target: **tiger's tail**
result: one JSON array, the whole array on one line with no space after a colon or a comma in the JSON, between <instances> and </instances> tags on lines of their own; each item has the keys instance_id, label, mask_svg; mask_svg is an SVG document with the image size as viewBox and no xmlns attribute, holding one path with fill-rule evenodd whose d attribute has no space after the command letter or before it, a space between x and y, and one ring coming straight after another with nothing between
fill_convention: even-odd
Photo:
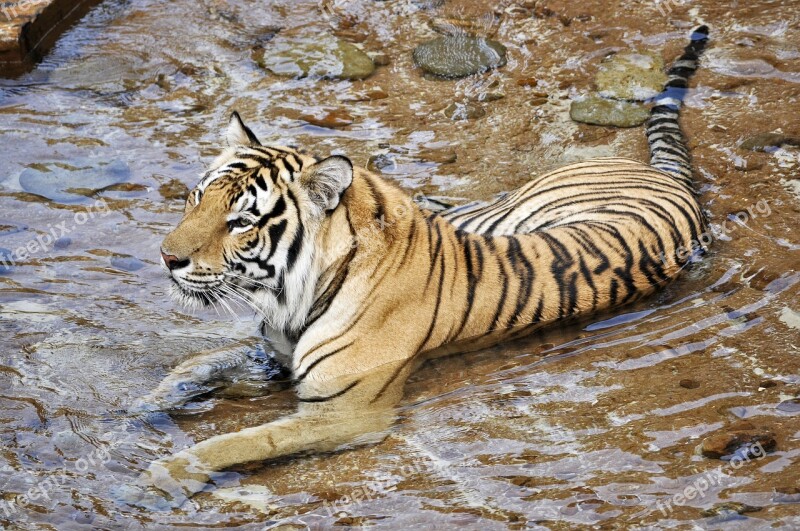
<instances>
[{"instance_id":1,"label":"tiger's tail","mask_svg":"<svg viewBox=\"0 0 800 531\"><path fill-rule=\"evenodd\" d=\"M646 126L646 132L651 156L650 163L653 167L670 174L676 179L691 188L692 184L691 160L685 137L679 125L679 113L688 88L688 80L698 68L699 58L708 43L709 31L708 26L702 25L694 30L691 36L691 41L686 47L683 54L675 61L667 72L668 78L664 91L655 98L655 103Z\"/></svg>"}]
</instances>

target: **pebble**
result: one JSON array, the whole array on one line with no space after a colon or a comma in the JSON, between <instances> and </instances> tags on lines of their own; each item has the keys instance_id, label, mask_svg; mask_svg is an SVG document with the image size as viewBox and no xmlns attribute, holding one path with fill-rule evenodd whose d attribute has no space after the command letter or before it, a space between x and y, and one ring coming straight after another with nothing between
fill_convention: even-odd
<instances>
[{"instance_id":1,"label":"pebble","mask_svg":"<svg viewBox=\"0 0 800 531\"><path fill-rule=\"evenodd\" d=\"M800 413L800 397L795 398L786 400L779 403L776 409L779 411L787 413Z\"/></svg>"},{"instance_id":2,"label":"pebble","mask_svg":"<svg viewBox=\"0 0 800 531\"><path fill-rule=\"evenodd\" d=\"M443 36L421 44L413 51L414 62L427 73L444 78L460 78L506 65L506 48L498 42L492 40L464 34Z\"/></svg>"},{"instance_id":3,"label":"pebble","mask_svg":"<svg viewBox=\"0 0 800 531\"><path fill-rule=\"evenodd\" d=\"M65 249L71 245L72 241L70 238L66 237L59 237L54 243L54 248L58 250L62 250Z\"/></svg>"},{"instance_id":4,"label":"pebble","mask_svg":"<svg viewBox=\"0 0 800 531\"><path fill-rule=\"evenodd\" d=\"M277 37L262 48L254 49L254 58L260 66L277 75L291 77L315 76L325 78L348 79L348 80L363 79L371 75L375 69L375 65L370 57L356 46L329 34L322 34L311 37Z\"/></svg>"},{"instance_id":5,"label":"pebble","mask_svg":"<svg viewBox=\"0 0 800 531\"><path fill-rule=\"evenodd\" d=\"M130 256L117 256L111 258L110 262L112 266L118 269L131 272L142 269L146 264L137 258Z\"/></svg>"},{"instance_id":6,"label":"pebble","mask_svg":"<svg viewBox=\"0 0 800 531\"><path fill-rule=\"evenodd\" d=\"M369 55L375 66L387 66L391 63L390 59L388 55L382 52L374 52Z\"/></svg>"},{"instance_id":7,"label":"pebble","mask_svg":"<svg viewBox=\"0 0 800 531\"><path fill-rule=\"evenodd\" d=\"M682 379L679 383L680 386L687 389L695 389L700 387L700 383L698 381L691 379Z\"/></svg>"},{"instance_id":8,"label":"pebble","mask_svg":"<svg viewBox=\"0 0 800 531\"><path fill-rule=\"evenodd\" d=\"M460 103L456 102L453 102L441 111L448 118L455 121L459 121L480 118L485 116L486 112L483 106L473 102Z\"/></svg>"},{"instance_id":9,"label":"pebble","mask_svg":"<svg viewBox=\"0 0 800 531\"><path fill-rule=\"evenodd\" d=\"M324 115L321 116L312 114L301 114L298 118L314 125L326 128L339 128L351 125L354 121L353 117L346 111L339 109L326 110Z\"/></svg>"},{"instance_id":10,"label":"pebble","mask_svg":"<svg viewBox=\"0 0 800 531\"><path fill-rule=\"evenodd\" d=\"M773 151L784 145L796 147L800 147L800 137L787 135L776 133L761 133L749 137L742 142L739 147L744 150L757 151Z\"/></svg>"},{"instance_id":11,"label":"pebble","mask_svg":"<svg viewBox=\"0 0 800 531\"><path fill-rule=\"evenodd\" d=\"M8 249L0 247L0 274L7 274L12 271L13 257L13 252Z\"/></svg>"},{"instance_id":12,"label":"pebble","mask_svg":"<svg viewBox=\"0 0 800 531\"><path fill-rule=\"evenodd\" d=\"M367 165L367 169L371 171L380 173L383 169L393 167L397 164L396 163L393 158L388 155L384 154L380 154L378 155L374 155L369 158Z\"/></svg>"},{"instance_id":13,"label":"pebble","mask_svg":"<svg viewBox=\"0 0 800 531\"><path fill-rule=\"evenodd\" d=\"M383 90L379 88L369 89L365 94L365 97L370 100L377 100L384 99L388 98L388 93Z\"/></svg>"},{"instance_id":14,"label":"pebble","mask_svg":"<svg viewBox=\"0 0 800 531\"><path fill-rule=\"evenodd\" d=\"M3 219L0 219L0 236L5 236L22 232L28 229L28 226L17 222Z\"/></svg>"},{"instance_id":15,"label":"pebble","mask_svg":"<svg viewBox=\"0 0 800 531\"><path fill-rule=\"evenodd\" d=\"M469 98L474 101L487 102L497 101L504 98L505 98L505 94L501 92L481 92L477 96Z\"/></svg>"},{"instance_id":16,"label":"pebble","mask_svg":"<svg viewBox=\"0 0 800 531\"><path fill-rule=\"evenodd\" d=\"M737 502L726 502L714 506L711 508L705 510L701 513L703 517L712 517L731 514L741 514L760 511L764 508Z\"/></svg>"},{"instance_id":17,"label":"pebble","mask_svg":"<svg viewBox=\"0 0 800 531\"><path fill-rule=\"evenodd\" d=\"M127 181L131 176L131 171L128 165L122 160L116 160L104 166L93 166L68 170L54 164L46 164L41 168L27 168L19 175L19 183L23 190L29 193L40 196L55 202L65 204L88 203L93 202L88 196L98 191Z\"/></svg>"},{"instance_id":18,"label":"pebble","mask_svg":"<svg viewBox=\"0 0 800 531\"><path fill-rule=\"evenodd\" d=\"M189 191L187 186L179 180L174 178L169 181L161 185L158 190L161 196L166 200L184 200L188 197Z\"/></svg>"},{"instance_id":19,"label":"pebble","mask_svg":"<svg viewBox=\"0 0 800 531\"><path fill-rule=\"evenodd\" d=\"M593 95L581 100L572 102L570 109L570 116L574 121L596 125L607 125L619 127L636 127L645 122L649 116L649 110L640 104L607 99Z\"/></svg>"},{"instance_id":20,"label":"pebble","mask_svg":"<svg viewBox=\"0 0 800 531\"><path fill-rule=\"evenodd\" d=\"M441 164L450 164L456 162L457 158L457 154L454 152L432 149L427 149L420 151L419 156L420 159L431 162L435 162Z\"/></svg>"},{"instance_id":21,"label":"pebble","mask_svg":"<svg viewBox=\"0 0 800 531\"><path fill-rule=\"evenodd\" d=\"M595 77L595 83L601 96L608 98L643 101L661 93L667 81L663 60L660 56L646 52L621 52L603 61Z\"/></svg>"},{"instance_id":22,"label":"pebble","mask_svg":"<svg viewBox=\"0 0 800 531\"><path fill-rule=\"evenodd\" d=\"M518 86L529 87L536 87L538 84L538 79L534 78L522 78L524 79L519 79L515 82Z\"/></svg>"},{"instance_id":23,"label":"pebble","mask_svg":"<svg viewBox=\"0 0 800 531\"><path fill-rule=\"evenodd\" d=\"M769 431L759 428L748 422L744 421L732 425L720 432L711 435L702 440L701 451L702 455L709 458L720 459L735 456L746 458L752 451L747 448L759 443L765 452L771 452L775 450L777 444L773 436Z\"/></svg>"}]
</instances>

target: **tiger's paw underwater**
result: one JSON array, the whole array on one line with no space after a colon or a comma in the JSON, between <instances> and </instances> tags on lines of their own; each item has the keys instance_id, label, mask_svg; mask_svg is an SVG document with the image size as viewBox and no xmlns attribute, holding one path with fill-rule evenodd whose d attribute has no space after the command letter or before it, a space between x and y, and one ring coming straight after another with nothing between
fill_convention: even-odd
<instances>
[{"instance_id":1,"label":"tiger's paw underwater","mask_svg":"<svg viewBox=\"0 0 800 531\"><path fill-rule=\"evenodd\" d=\"M197 355L177 366L152 392L136 401L127 411L132 414L138 414L162 411L166 412L184 408L192 400L217 390L246 382L261 384L285 376L284 369L272 358L267 355L262 348L250 349L237 345L233 348L229 347Z\"/></svg>"},{"instance_id":2,"label":"tiger's paw underwater","mask_svg":"<svg viewBox=\"0 0 800 531\"><path fill-rule=\"evenodd\" d=\"M175 455L153 462L132 484L119 486L114 489L113 494L117 502L134 507L138 507L153 511L167 511L182 507L193 495L210 487L211 471L204 471L190 454L179 453Z\"/></svg>"}]
</instances>

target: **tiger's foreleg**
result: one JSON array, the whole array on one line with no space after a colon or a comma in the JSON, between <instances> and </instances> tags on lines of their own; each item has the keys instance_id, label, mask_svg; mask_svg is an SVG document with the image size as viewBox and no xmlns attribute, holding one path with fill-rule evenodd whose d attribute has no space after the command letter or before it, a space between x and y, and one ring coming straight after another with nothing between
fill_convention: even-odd
<instances>
[{"instance_id":1,"label":"tiger's foreleg","mask_svg":"<svg viewBox=\"0 0 800 531\"><path fill-rule=\"evenodd\" d=\"M291 415L264 425L245 429L234 433L215 436L152 464L139 480L141 491L124 499L127 503L149 507L159 507L164 501L163 494L167 495L167 507L180 506L186 499L205 488L216 472L237 464L266 460L307 451L319 452L332 451L350 445L373 443L383 439L395 419L395 407L402 394L402 386L407 375L405 370L398 376L395 365L381 367L378 374L370 373L330 380L304 382L298 386L298 394L301 401L297 412Z\"/></svg>"},{"instance_id":2,"label":"tiger's foreleg","mask_svg":"<svg viewBox=\"0 0 800 531\"><path fill-rule=\"evenodd\" d=\"M196 397L218 388L226 382L246 374L246 366L249 358L247 344L239 343L196 355L179 364L169 373L151 393L136 401L129 411L134 413L152 411L163 411L179 407Z\"/></svg>"}]
</instances>

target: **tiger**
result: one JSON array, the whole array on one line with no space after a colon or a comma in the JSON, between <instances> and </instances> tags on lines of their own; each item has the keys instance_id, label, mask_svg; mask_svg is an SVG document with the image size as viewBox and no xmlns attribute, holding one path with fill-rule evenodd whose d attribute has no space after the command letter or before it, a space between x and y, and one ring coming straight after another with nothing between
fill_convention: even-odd
<instances>
[{"instance_id":1,"label":"tiger","mask_svg":"<svg viewBox=\"0 0 800 531\"><path fill-rule=\"evenodd\" d=\"M699 243L707 225L694 191L690 153L678 119L689 82L709 39L707 26L696 27L682 55L669 67L665 88L655 99L645 130L650 152L649 164L623 158L597 158L568 165L533 178L522 187L490 203L454 207L438 211L422 208L401 188L339 155L318 158L294 148L263 145L235 111L226 131L227 145L188 196L182 221L164 238L160 254L173 286L173 297L186 306L244 303L262 316L261 331L279 361L289 369L297 400L296 412L264 425L214 436L151 464L142 475L134 502L150 504L154 498L179 505L228 467L307 451L322 452L380 440L391 426L408 376L427 358L478 349L522 337L546 325L624 305L654 292L675 278L705 247ZM187 382L213 379L241 361L241 354L224 349L195 357L178 366L145 401L167 410L181 405Z\"/></svg>"}]
</instances>

